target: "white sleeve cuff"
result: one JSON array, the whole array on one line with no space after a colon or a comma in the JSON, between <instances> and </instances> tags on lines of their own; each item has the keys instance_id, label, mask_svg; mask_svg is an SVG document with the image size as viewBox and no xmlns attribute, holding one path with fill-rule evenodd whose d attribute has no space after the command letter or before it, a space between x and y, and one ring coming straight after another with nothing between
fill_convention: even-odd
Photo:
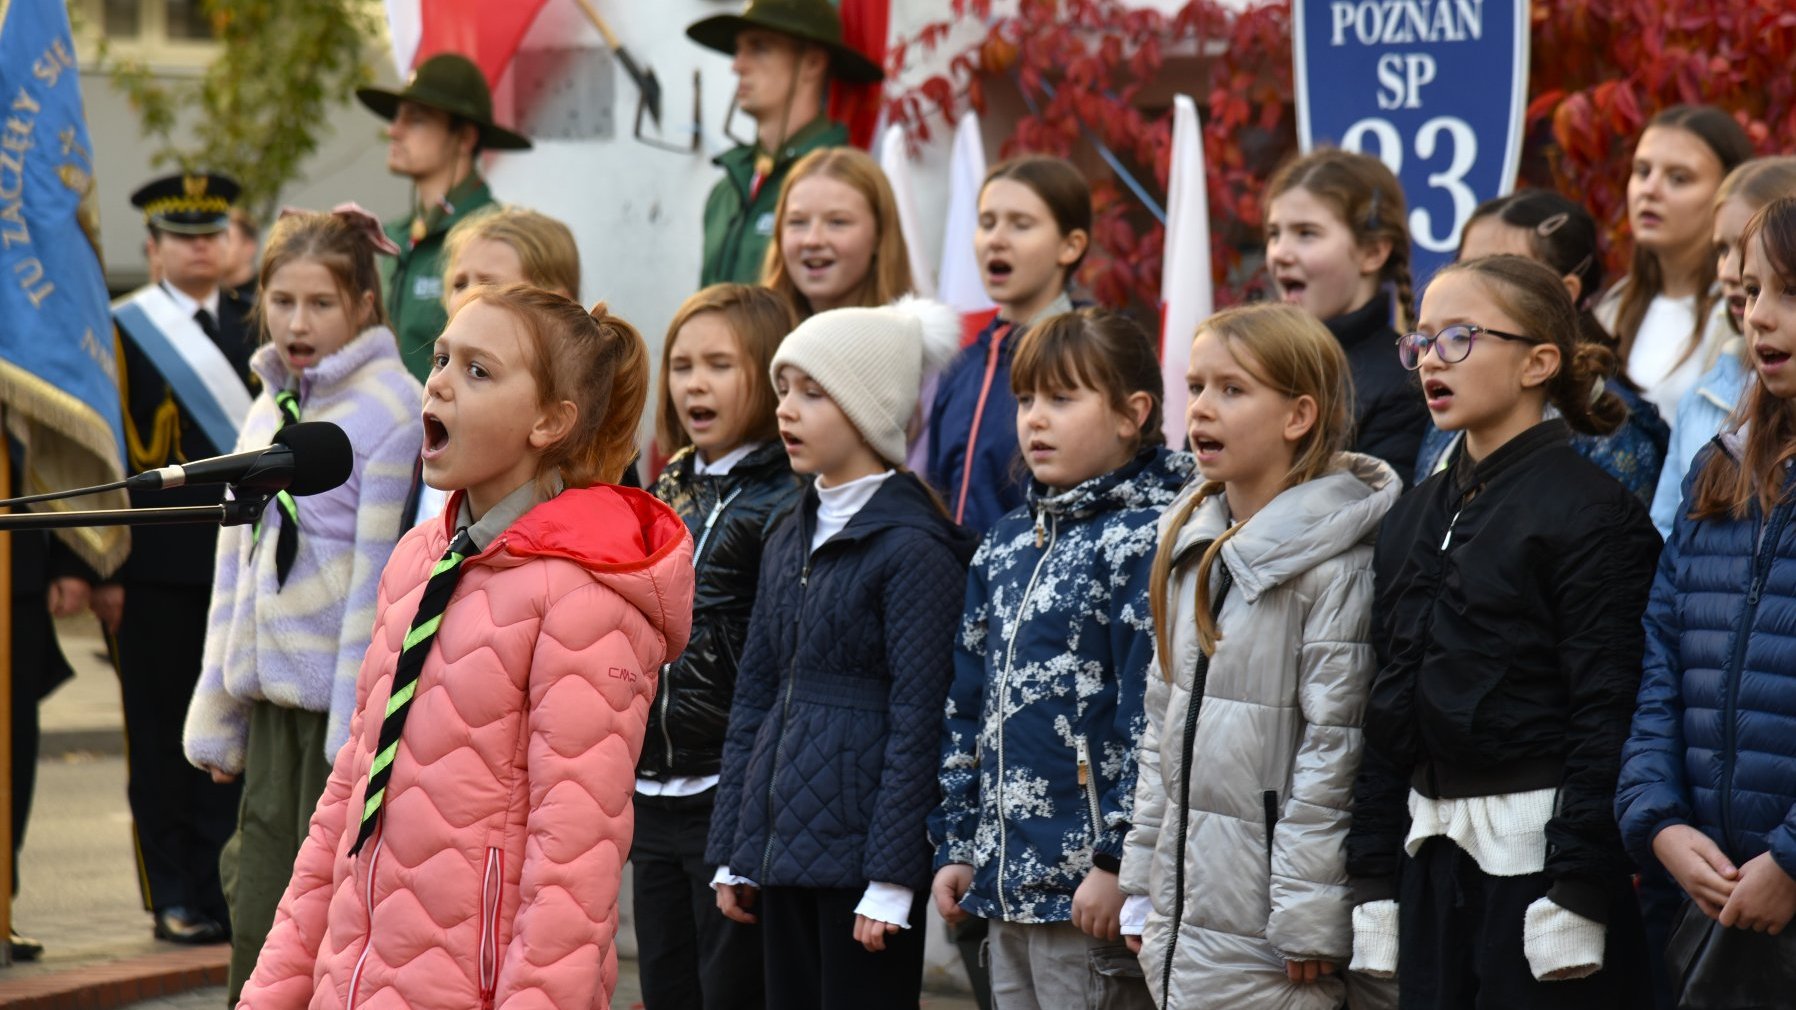
<instances>
[{"instance_id":1,"label":"white sleeve cuff","mask_svg":"<svg viewBox=\"0 0 1796 1010\"><path fill-rule=\"evenodd\" d=\"M744 885L749 886L758 886L753 880L732 874L728 865L718 866L710 885L714 889L724 886Z\"/></svg>"},{"instance_id":2,"label":"white sleeve cuff","mask_svg":"<svg viewBox=\"0 0 1796 1010\"><path fill-rule=\"evenodd\" d=\"M895 925L905 929L911 928L908 919L914 896L913 889L899 885L881 882L870 882L854 913L874 920Z\"/></svg>"},{"instance_id":3,"label":"white sleeve cuff","mask_svg":"<svg viewBox=\"0 0 1796 1010\"><path fill-rule=\"evenodd\" d=\"M1353 948L1350 970L1376 978L1386 979L1395 977L1398 965L1398 946L1399 932L1398 903L1392 899L1366 902L1355 906L1352 912Z\"/></svg>"},{"instance_id":4,"label":"white sleeve cuff","mask_svg":"<svg viewBox=\"0 0 1796 1010\"><path fill-rule=\"evenodd\" d=\"M1606 926L1562 907L1543 896L1527 908L1524 919L1524 953L1534 976L1541 981L1555 981L1582 978L1600 971L1603 965L1606 936Z\"/></svg>"},{"instance_id":5,"label":"white sleeve cuff","mask_svg":"<svg viewBox=\"0 0 1796 1010\"><path fill-rule=\"evenodd\" d=\"M1139 936L1143 933L1148 917L1152 910L1152 901L1149 896L1131 894L1126 897L1120 913L1120 933L1129 936Z\"/></svg>"}]
</instances>

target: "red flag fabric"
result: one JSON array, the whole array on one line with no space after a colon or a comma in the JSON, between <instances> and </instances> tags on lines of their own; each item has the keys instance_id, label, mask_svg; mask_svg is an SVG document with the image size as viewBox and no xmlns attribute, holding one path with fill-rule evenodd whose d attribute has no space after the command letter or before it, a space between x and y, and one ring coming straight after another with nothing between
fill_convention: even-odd
<instances>
[{"instance_id":1,"label":"red flag fabric","mask_svg":"<svg viewBox=\"0 0 1796 1010\"><path fill-rule=\"evenodd\" d=\"M421 34L409 66L414 67L431 56L443 52L457 52L470 58L481 68L490 88L495 89L529 28L548 0L420 0Z\"/></svg>"},{"instance_id":2,"label":"red flag fabric","mask_svg":"<svg viewBox=\"0 0 1796 1010\"><path fill-rule=\"evenodd\" d=\"M854 84L832 80L828 105L829 117L848 126L851 144L863 149L869 149L874 137L880 115L883 84ZM839 7L845 43L883 67L886 58L890 10L890 0L840 0Z\"/></svg>"}]
</instances>

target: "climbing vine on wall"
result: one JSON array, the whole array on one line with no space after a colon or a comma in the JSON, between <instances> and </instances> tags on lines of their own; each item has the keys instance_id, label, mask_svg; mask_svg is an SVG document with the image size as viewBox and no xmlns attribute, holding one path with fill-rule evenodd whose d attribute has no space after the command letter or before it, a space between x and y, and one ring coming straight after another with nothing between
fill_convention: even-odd
<instances>
[{"instance_id":1,"label":"climbing vine on wall","mask_svg":"<svg viewBox=\"0 0 1796 1010\"><path fill-rule=\"evenodd\" d=\"M1265 285L1257 264L1264 184L1279 162L1296 149L1289 0L1251 0L1245 5L1193 0L1171 15L1128 7L1119 0L1020 0L1013 13L994 17L991 0L951 0L947 16L892 44L889 69L898 74L917 50L935 51L969 21L984 26L977 40L940 62L946 70L887 96L887 117L927 140L933 115L952 119L966 106L983 109L991 87L1015 87L1028 107L1004 142L1002 150L1069 154L1100 139L1124 167L1164 198L1170 155L1170 113L1164 107L1144 108L1140 99L1149 85L1173 83L1197 99L1203 120L1218 304L1249 298ZM1619 268L1625 248L1625 187L1632 141L1655 110L1679 102L1709 102L1734 111L1763 153L1788 146L1796 130L1796 10L1785 0L1535 0L1523 184L1550 186L1586 203L1605 227L1611 264ZM1139 199L1108 177L1094 180L1094 248L1080 278L1106 304L1158 304L1163 230ZM1157 83L1169 52L1194 53L1204 69L1199 79Z\"/></svg>"}]
</instances>

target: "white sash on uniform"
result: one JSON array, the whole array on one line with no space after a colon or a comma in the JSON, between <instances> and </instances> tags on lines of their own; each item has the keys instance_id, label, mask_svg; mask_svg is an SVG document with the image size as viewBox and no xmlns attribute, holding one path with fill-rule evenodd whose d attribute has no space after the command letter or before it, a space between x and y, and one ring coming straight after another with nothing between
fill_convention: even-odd
<instances>
[{"instance_id":1,"label":"white sash on uniform","mask_svg":"<svg viewBox=\"0 0 1796 1010\"><path fill-rule=\"evenodd\" d=\"M199 426L220 453L231 451L254 398L226 355L191 316L187 316L167 292L152 283L112 304L113 317L127 337L148 357L171 388L190 420Z\"/></svg>"}]
</instances>

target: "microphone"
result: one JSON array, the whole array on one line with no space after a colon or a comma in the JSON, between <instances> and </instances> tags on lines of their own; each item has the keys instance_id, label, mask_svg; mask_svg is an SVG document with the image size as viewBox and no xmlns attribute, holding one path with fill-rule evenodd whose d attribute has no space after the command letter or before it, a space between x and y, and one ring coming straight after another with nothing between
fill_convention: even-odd
<instances>
[{"instance_id":1,"label":"microphone","mask_svg":"<svg viewBox=\"0 0 1796 1010\"><path fill-rule=\"evenodd\" d=\"M127 480L125 487L132 490L171 489L189 485L228 484L240 490L267 493L284 490L295 496L313 495L336 488L348 480L354 459L349 439L339 426L329 422L299 422L279 429L269 447L141 472Z\"/></svg>"}]
</instances>

